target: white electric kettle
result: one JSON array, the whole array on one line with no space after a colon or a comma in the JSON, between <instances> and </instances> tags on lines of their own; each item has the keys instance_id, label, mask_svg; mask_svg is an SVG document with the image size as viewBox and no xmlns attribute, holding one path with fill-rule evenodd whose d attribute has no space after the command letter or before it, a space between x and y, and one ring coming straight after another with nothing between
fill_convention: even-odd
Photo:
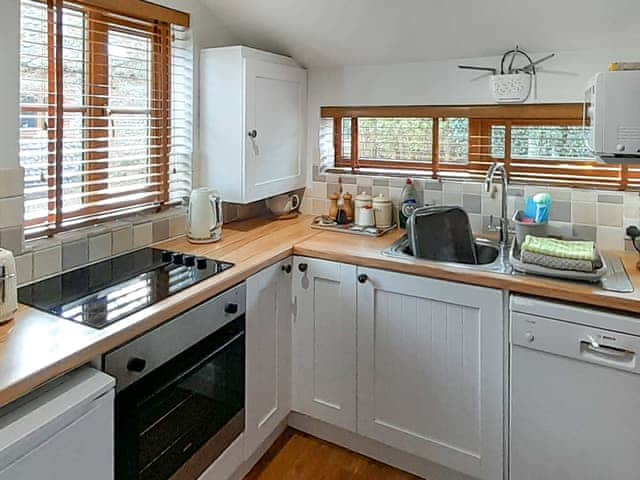
<instances>
[{"instance_id":1,"label":"white electric kettle","mask_svg":"<svg viewBox=\"0 0 640 480\"><path fill-rule=\"evenodd\" d=\"M198 188L191 191L188 213L187 240L192 243L205 243L216 242L220 240L222 235L222 226L223 222L222 213L222 204L220 194L216 191L211 191L206 188Z\"/></svg>"}]
</instances>

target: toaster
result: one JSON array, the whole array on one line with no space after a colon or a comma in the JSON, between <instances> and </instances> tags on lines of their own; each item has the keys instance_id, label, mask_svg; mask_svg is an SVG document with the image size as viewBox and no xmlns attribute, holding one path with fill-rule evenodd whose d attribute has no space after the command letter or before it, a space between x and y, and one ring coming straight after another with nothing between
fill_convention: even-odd
<instances>
[{"instance_id":1,"label":"toaster","mask_svg":"<svg viewBox=\"0 0 640 480\"><path fill-rule=\"evenodd\" d=\"M17 284L15 260L11 251L0 249L0 324L7 322L13 318L17 309Z\"/></svg>"}]
</instances>

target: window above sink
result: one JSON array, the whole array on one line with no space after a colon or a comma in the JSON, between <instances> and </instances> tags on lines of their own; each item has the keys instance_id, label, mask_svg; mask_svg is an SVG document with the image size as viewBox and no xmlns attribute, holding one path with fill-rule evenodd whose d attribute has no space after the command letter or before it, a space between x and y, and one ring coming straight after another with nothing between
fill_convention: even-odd
<instances>
[{"instance_id":1,"label":"window above sink","mask_svg":"<svg viewBox=\"0 0 640 480\"><path fill-rule=\"evenodd\" d=\"M320 137L333 139L333 163L326 166L358 173L365 173L426 175L438 179L481 179L492 162L504 162L512 183L520 183L607 189L625 189L640 185L640 170L620 166L597 163L584 144L582 122L582 104L563 104L460 106L322 107L323 130Z\"/></svg>"}]
</instances>

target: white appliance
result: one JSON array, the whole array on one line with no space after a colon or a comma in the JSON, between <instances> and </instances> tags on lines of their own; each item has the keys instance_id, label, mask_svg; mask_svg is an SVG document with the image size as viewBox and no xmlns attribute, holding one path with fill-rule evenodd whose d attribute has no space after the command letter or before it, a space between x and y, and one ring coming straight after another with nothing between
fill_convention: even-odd
<instances>
[{"instance_id":1,"label":"white appliance","mask_svg":"<svg viewBox=\"0 0 640 480\"><path fill-rule=\"evenodd\" d=\"M226 202L245 204L306 187L305 127L307 95L306 90L307 73L291 58L240 46L201 49L200 80L200 146L203 181L207 186L218 188Z\"/></svg>"},{"instance_id":2,"label":"white appliance","mask_svg":"<svg viewBox=\"0 0 640 480\"><path fill-rule=\"evenodd\" d=\"M17 309L17 284L15 260L11 251L0 249L0 324L8 321L12 319Z\"/></svg>"},{"instance_id":3,"label":"white appliance","mask_svg":"<svg viewBox=\"0 0 640 480\"><path fill-rule=\"evenodd\" d=\"M113 425L114 379L99 371L86 367L69 374L47 385L0 411L0 480L114 480L114 432Z\"/></svg>"},{"instance_id":4,"label":"white appliance","mask_svg":"<svg viewBox=\"0 0 640 480\"><path fill-rule=\"evenodd\" d=\"M618 164L622 163L631 164L640 163L640 71L615 71L598 73L589 83L585 92L583 126L587 147L604 162ZM590 132L587 128L588 123L591 127Z\"/></svg>"},{"instance_id":5,"label":"white appliance","mask_svg":"<svg viewBox=\"0 0 640 480\"><path fill-rule=\"evenodd\" d=\"M640 365L638 356L640 349L640 322L637 317L618 315L596 310L516 296L511 296L511 369L510 478L514 480L560 479L565 480L590 480L638 478L640 474Z\"/></svg>"},{"instance_id":6,"label":"white appliance","mask_svg":"<svg viewBox=\"0 0 640 480\"><path fill-rule=\"evenodd\" d=\"M217 191L211 191L204 187L195 189L191 192L188 213L187 239L192 243L205 243L216 242L220 240L222 235L223 216L222 215L222 203L220 195Z\"/></svg>"}]
</instances>

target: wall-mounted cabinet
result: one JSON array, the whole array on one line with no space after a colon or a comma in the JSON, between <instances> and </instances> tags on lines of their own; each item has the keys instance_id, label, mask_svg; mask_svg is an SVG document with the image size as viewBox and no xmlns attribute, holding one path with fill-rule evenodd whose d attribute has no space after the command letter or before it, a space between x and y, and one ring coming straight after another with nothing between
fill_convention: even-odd
<instances>
[{"instance_id":1,"label":"wall-mounted cabinet","mask_svg":"<svg viewBox=\"0 0 640 480\"><path fill-rule=\"evenodd\" d=\"M219 190L226 202L249 203L306 186L306 171L304 158L307 73L290 58L244 47L222 47L202 50L200 68L200 152L202 176L200 181L210 188Z\"/></svg>"}]
</instances>

